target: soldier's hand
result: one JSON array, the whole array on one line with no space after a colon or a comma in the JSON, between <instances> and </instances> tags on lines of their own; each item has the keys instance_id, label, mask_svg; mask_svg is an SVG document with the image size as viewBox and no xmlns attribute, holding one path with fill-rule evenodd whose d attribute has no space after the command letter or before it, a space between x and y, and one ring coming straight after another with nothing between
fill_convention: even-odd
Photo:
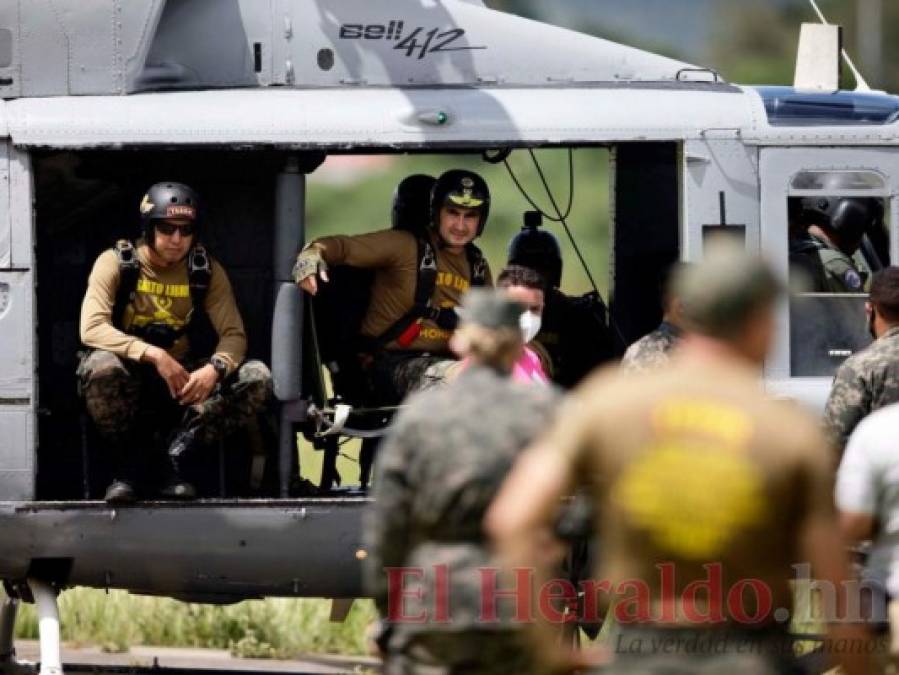
<instances>
[{"instance_id":1,"label":"soldier's hand","mask_svg":"<svg viewBox=\"0 0 899 675\"><path fill-rule=\"evenodd\" d=\"M317 278L319 275L324 282L328 282L327 264L323 258L320 250L314 246L310 246L303 250L298 257L292 273L295 281L301 289L312 295L316 295L318 288L318 282Z\"/></svg>"},{"instance_id":2,"label":"soldier's hand","mask_svg":"<svg viewBox=\"0 0 899 675\"><path fill-rule=\"evenodd\" d=\"M178 393L179 402L183 405L194 405L203 403L210 395L218 381L218 376L214 368L211 364L207 364L202 367L190 373L188 381Z\"/></svg>"},{"instance_id":3,"label":"soldier's hand","mask_svg":"<svg viewBox=\"0 0 899 675\"><path fill-rule=\"evenodd\" d=\"M189 375L185 368L165 351L158 347L150 346L143 355L143 359L153 365L162 379L166 382L172 398L177 398L180 390L188 383Z\"/></svg>"}]
</instances>

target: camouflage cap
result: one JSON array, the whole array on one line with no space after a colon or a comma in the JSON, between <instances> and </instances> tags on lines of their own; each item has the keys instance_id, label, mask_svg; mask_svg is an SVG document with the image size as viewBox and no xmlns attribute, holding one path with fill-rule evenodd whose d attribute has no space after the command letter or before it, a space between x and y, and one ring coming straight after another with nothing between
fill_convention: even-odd
<instances>
[{"instance_id":1,"label":"camouflage cap","mask_svg":"<svg viewBox=\"0 0 899 675\"><path fill-rule=\"evenodd\" d=\"M489 329L510 328L520 330L520 318L524 308L521 304L508 298L505 293L494 289L474 288L466 294L460 307L456 310L463 323L475 324Z\"/></svg>"},{"instance_id":2,"label":"camouflage cap","mask_svg":"<svg viewBox=\"0 0 899 675\"><path fill-rule=\"evenodd\" d=\"M747 254L743 248L729 243L719 242L708 247L704 259L699 263L680 267L675 272L673 283L674 297L680 301L685 323L690 330L713 337L728 338L741 331L751 314L765 304L773 301L785 290L785 286L762 259Z\"/></svg>"}]
</instances>

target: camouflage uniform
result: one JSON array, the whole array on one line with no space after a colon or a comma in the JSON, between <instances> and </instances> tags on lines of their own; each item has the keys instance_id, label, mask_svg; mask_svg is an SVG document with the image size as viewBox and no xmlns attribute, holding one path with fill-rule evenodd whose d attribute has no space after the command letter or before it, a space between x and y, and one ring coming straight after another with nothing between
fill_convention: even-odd
<instances>
[{"instance_id":1,"label":"camouflage uniform","mask_svg":"<svg viewBox=\"0 0 899 675\"><path fill-rule=\"evenodd\" d=\"M480 618L481 580L480 568L497 566L484 543L481 522L488 506L519 452L548 424L557 394L550 389L518 383L484 366L472 365L446 386L414 394L387 437L379 455L374 494L376 503L368 516L365 530L368 550L367 583L384 618L388 617L386 568L422 568L422 578L406 577L404 588L410 591L403 610L408 617L426 611L433 616L435 566L446 565L449 572L449 623L392 622L386 673L526 673L529 669L518 651L519 634L501 617L497 623L485 624ZM411 597L417 587L424 591L420 598ZM510 603L499 603L500 612Z\"/></svg>"},{"instance_id":2,"label":"camouflage uniform","mask_svg":"<svg viewBox=\"0 0 899 675\"><path fill-rule=\"evenodd\" d=\"M83 356L78 368L79 385L89 413L101 435L116 442L127 440L134 430L137 412L142 402L149 400L164 406L176 406L163 381L152 366L122 359L108 351L94 350ZM208 443L224 438L245 424L263 408L271 393L272 382L270 370L261 361L251 360L244 363L218 386L207 400L195 408L199 414L196 423L200 430L200 440ZM203 364L185 364L190 371Z\"/></svg>"},{"instance_id":3,"label":"camouflage uniform","mask_svg":"<svg viewBox=\"0 0 899 675\"><path fill-rule=\"evenodd\" d=\"M825 408L825 423L839 449L843 448L853 430L866 415L891 403L899 402L899 326L890 329L864 350L848 358L837 371L831 392Z\"/></svg>"},{"instance_id":4,"label":"camouflage uniform","mask_svg":"<svg viewBox=\"0 0 899 675\"><path fill-rule=\"evenodd\" d=\"M657 329L629 346L624 355L621 365L629 371L638 372L644 372L664 365L669 361L670 352L677 343L680 337L680 330L670 323L663 321Z\"/></svg>"},{"instance_id":5,"label":"camouflage uniform","mask_svg":"<svg viewBox=\"0 0 899 675\"><path fill-rule=\"evenodd\" d=\"M841 251L832 247L811 233L790 242L790 263L803 271L807 277L806 281L811 284L810 292L833 293L864 293L865 277L857 268L851 258Z\"/></svg>"},{"instance_id":6,"label":"camouflage uniform","mask_svg":"<svg viewBox=\"0 0 899 675\"><path fill-rule=\"evenodd\" d=\"M451 372L460 367L459 361L447 355L384 350L375 355L372 378L379 402L397 405L409 393L428 389L447 380Z\"/></svg>"}]
</instances>

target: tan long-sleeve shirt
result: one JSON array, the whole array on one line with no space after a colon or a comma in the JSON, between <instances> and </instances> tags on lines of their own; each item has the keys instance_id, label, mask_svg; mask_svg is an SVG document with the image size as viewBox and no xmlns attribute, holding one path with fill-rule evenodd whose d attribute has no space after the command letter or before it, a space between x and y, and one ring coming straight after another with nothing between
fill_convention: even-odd
<instances>
[{"instance_id":1,"label":"tan long-sleeve shirt","mask_svg":"<svg viewBox=\"0 0 899 675\"><path fill-rule=\"evenodd\" d=\"M418 251L416 237L409 232L398 230L384 230L355 236L333 236L320 238L309 244L320 250L325 261L330 265L346 265L375 270L370 303L361 327L362 334L371 337L379 337L405 314L414 305L418 271ZM472 271L465 252L452 253L435 245L437 269L437 277L431 305L437 308L449 308L458 306L471 284ZM430 320L422 320L420 335L405 349L437 353L446 351L451 331L443 329ZM489 267L486 274L486 285L493 285ZM394 342L387 345L387 349L397 349L398 345Z\"/></svg>"},{"instance_id":2,"label":"tan long-sleeve shirt","mask_svg":"<svg viewBox=\"0 0 899 675\"><path fill-rule=\"evenodd\" d=\"M121 277L118 259L114 250L109 249L98 257L90 274L81 312L80 329L81 340L86 346L111 352L121 357L139 361L150 345L128 331L133 327L143 327L151 323L163 323L176 330L186 325L194 308L190 294L187 259L172 267L158 267L149 262L145 245L139 245L136 250L141 265L134 299L127 306L123 314L121 329L114 326L112 314ZM205 300L205 309L218 336L215 353L228 361L229 373L244 360L246 352L246 334L226 272L217 261L212 260L210 285ZM176 360L186 356L189 347L187 334L178 339L169 352Z\"/></svg>"}]
</instances>

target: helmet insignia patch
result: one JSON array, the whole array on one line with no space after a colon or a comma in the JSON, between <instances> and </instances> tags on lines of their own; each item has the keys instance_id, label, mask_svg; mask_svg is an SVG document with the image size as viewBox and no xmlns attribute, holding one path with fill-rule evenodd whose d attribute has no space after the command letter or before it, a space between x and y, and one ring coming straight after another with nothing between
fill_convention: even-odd
<instances>
[{"instance_id":1,"label":"helmet insignia patch","mask_svg":"<svg viewBox=\"0 0 899 675\"><path fill-rule=\"evenodd\" d=\"M175 204L177 205L170 205L166 207L166 218L184 217L192 219L196 219L196 209L192 206Z\"/></svg>"},{"instance_id":2,"label":"helmet insignia patch","mask_svg":"<svg viewBox=\"0 0 899 675\"><path fill-rule=\"evenodd\" d=\"M150 201L148 194L145 194L140 204L140 210L141 214L145 215L151 212L156 206Z\"/></svg>"},{"instance_id":3,"label":"helmet insignia patch","mask_svg":"<svg viewBox=\"0 0 899 675\"><path fill-rule=\"evenodd\" d=\"M484 200L473 197L472 190L468 189L461 194L449 194L446 200L458 206L466 208L477 208L483 205Z\"/></svg>"}]
</instances>

